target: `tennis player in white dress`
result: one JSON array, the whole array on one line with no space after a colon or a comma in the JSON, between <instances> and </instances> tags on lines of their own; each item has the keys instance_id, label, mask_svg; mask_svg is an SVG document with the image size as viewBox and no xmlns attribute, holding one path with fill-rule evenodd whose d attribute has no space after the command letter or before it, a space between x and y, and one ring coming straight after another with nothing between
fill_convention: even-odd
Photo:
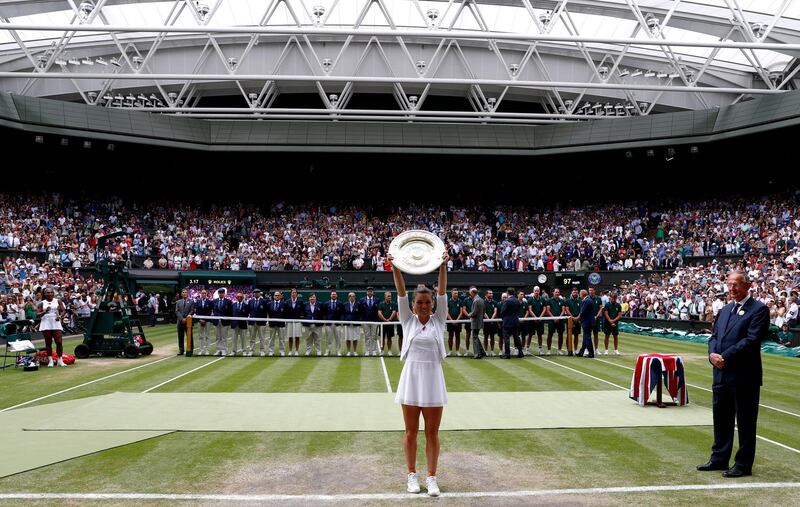
<instances>
[{"instance_id":1,"label":"tennis player in white dress","mask_svg":"<svg viewBox=\"0 0 800 507\"><path fill-rule=\"evenodd\" d=\"M62 334L63 329L60 321L65 312L65 307L61 300L54 297L54 289L47 287L44 292L44 299L38 304L37 315L41 318L39 329L44 335L48 360L48 367L54 367L54 362L52 356L52 342L56 341L57 357L57 363L61 368L66 366L62 358L63 351Z\"/></svg>"},{"instance_id":2,"label":"tennis player in white dress","mask_svg":"<svg viewBox=\"0 0 800 507\"><path fill-rule=\"evenodd\" d=\"M447 392L441 364L446 355L444 343L445 324L447 315L447 299L446 295L447 277L446 264L450 257L445 253L439 271L436 310L433 314L433 291L423 286L417 287L413 297L413 314L409 308L409 302L402 273L395 267L392 271L398 295L398 311L404 337L399 359L405 362L400 377L395 402L401 404L405 424L404 447L408 470L407 491L419 494L420 490L416 469L417 440L420 413L424 417L428 474L426 481L428 494L437 497L440 492L436 476L436 471L440 447L438 433L444 406L447 402Z\"/></svg>"}]
</instances>

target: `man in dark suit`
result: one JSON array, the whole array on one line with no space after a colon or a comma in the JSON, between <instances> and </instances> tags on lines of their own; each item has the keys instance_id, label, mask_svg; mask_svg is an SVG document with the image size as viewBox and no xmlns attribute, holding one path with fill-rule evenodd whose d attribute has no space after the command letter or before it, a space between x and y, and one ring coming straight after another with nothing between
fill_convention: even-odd
<instances>
[{"instance_id":1,"label":"man in dark suit","mask_svg":"<svg viewBox=\"0 0 800 507\"><path fill-rule=\"evenodd\" d=\"M321 356L321 349L320 326L316 324L304 321L303 326L306 336L306 347L305 356L310 356L313 344L317 356ZM322 320L323 312L322 305L317 302L317 298L314 293L309 296L309 302L304 305L304 319L313 321L318 320Z\"/></svg>"},{"instance_id":2,"label":"man in dark suit","mask_svg":"<svg viewBox=\"0 0 800 507\"><path fill-rule=\"evenodd\" d=\"M588 351L587 357L594 358L594 349L592 341L592 332L595 326L597 310L594 299L590 296L586 290L580 290L580 296L582 300L580 308L579 319L583 333L583 340L581 348L576 356L581 357Z\"/></svg>"},{"instance_id":3,"label":"man in dark suit","mask_svg":"<svg viewBox=\"0 0 800 507\"><path fill-rule=\"evenodd\" d=\"M195 304L193 300L188 297L188 290L184 288L181 292L181 298L176 303L176 312L179 350L178 355L184 355L184 338L187 328L187 318L194 312ZM189 350L193 350L193 347Z\"/></svg>"},{"instance_id":4,"label":"man in dark suit","mask_svg":"<svg viewBox=\"0 0 800 507\"><path fill-rule=\"evenodd\" d=\"M285 318L292 320L299 320L304 318L304 307L303 302L299 299L297 289L292 289L289 300L285 302ZM292 356L292 339L294 339L294 356L299 356L299 347L301 332L302 334L300 322L289 322L287 326L287 334L289 341L289 355Z\"/></svg>"},{"instance_id":5,"label":"man in dark suit","mask_svg":"<svg viewBox=\"0 0 800 507\"><path fill-rule=\"evenodd\" d=\"M519 317L520 303L516 296L516 290L510 286L507 290L508 298L502 303L500 315L502 319L502 327L504 346L504 359L510 359L510 342L509 337L513 336L518 358L524 357L523 349L519 334Z\"/></svg>"},{"instance_id":6,"label":"man in dark suit","mask_svg":"<svg viewBox=\"0 0 800 507\"><path fill-rule=\"evenodd\" d=\"M248 349L246 353L248 357L253 355L255 351L255 341L257 336L259 340L260 350L260 356L263 357L266 355L266 346L265 342L266 334L264 331L265 321L251 321L249 326L250 330L250 337ZM268 304L267 300L262 297L262 293L260 289L256 288L253 292L253 296L248 302L248 313L251 318L266 318L267 314L266 308Z\"/></svg>"},{"instance_id":7,"label":"man in dark suit","mask_svg":"<svg viewBox=\"0 0 800 507\"><path fill-rule=\"evenodd\" d=\"M228 332L230 324L230 320L226 319L217 319L214 321L215 327L216 343L217 349L215 355L220 356L227 355L227 344ZM212 310L213 316L224 316L228 317L232 316L232 302L225 297L226 289L221 287L218 291L218 298L214 303Z\"/></svg>"},{"instance_id":8,"label":"man in dark suit","mask_svg":"<svg viewBox=\"0 0 800 507\"><path fill-rule=\"evenodd\" d=\"M332 355L341 356L341 344L340 327L334 324L326 323L323 327L322 331L325 336L326 342L326 347L325 356ZM330 292L330 300L323 304L323 319L330 321L337 321L341 320L343 311L343 304L338 299L337 291Z\"/></svg>"},{"instance_id":9,"label":"man in dark suit","mask_svg":"<svg viewBox=\"0 0 800 507\"><path fill-rule=\"evenodd\" d=\"M280 356L285 356L285 337L286 323L283 321L269 321L269 336L268 355L273 356L275 344L275 339L278 338ZM279 291L274 291L273 301L267 304L267 313L269 319L286 319L286 307L285 303L282 299L282 293Z\"/></svg>"},{"instance_id":10,"label":"man in dark suit","mask_svg":"<svg viewBox=\"0 0 800 507\"><path fill-rule=\"evenodd\" d=\"M231 326L233 333L233 345L228 356L234 356L238 353L243 356L246 350L246 341L248 324L246 320L231 320ZM236 296L236 300L232 305L232 316L238 318L245 318L249 317L249 309L248 305L244 300L244 293L238 292Z\"/></svg>"},{"instance_id":11,"label":"man in dark suit","mask_svg":"<svg viewBox=\"0 0 800 507\"><path fill-rule=\"evenodd\" d=\"M469 315L471 323L471 329L473 349L473 359L482 359L486 354L480 343L479 336L479 332L483 327L483 320L486 309L484 301L479 295L477 288L473 286L469 290L469 294L472 299L472 306Z\"/></svg>"},{"instance_id":12,"label":"man in dark suit","mask_svg":"<svg viewBox=\"0 0 800 507\"><path fill-rule=\"evenodd\" d=\"M379 322L378 311L378 302L374 296L374 287L367 287L367 296L360 301L360 314L362 322ZM377 324L363 324L365 343L365 356L372 354L374 356L378 356L377 329Z\"/></svg>"},{"instance_id":13,"label":"man in dark suit","mask_svg":"<svg viewBox=\"0 0 800 507\"><path fill-rule=\"evenodd\" d=\"M355 323L361 320L359 304L356 301L354 292L348 293L348 300L343 306L342 320L344 321L344 326L347 356L358 356L357 347L359 328Z\"/></svg>"},{"instance_id":14,"label":"man in dark suit","mask_svg":"<svg viewBox=\"0 0 800 507\"><path fill-rule=\"evenodd\" d=\"M751 476L756 444L756 430L762 372L760 352L761 341L766 340L769 324L769 310L764 304L752 298L749 293L750 283L743 272L733 271L728 275L727 283L732 301L720 310L708 343L709 361L713 366L712 403L714 426L714 440L711 456L708 462L696 468L701 471L723 470L723 477ZM734 467L728 468L729 460L732 453L735 423L738 425L739 449L734 459Z\"/></svg>"},{"instance_id":15,"label":"man in dark suit","mask_svg":"<svg viewBox=\"0 0 800 507\"><path fill-rule=\"evenodd\" d=\"M203 318L206 317L211 316L212 313L213 301L207 291L203 289L200 296L195 303L195 314L200 318L199 323L199 334L200 338L198 355L208 355L210 347L210 329L215 323Z\"/></svg>"}]
</instances>

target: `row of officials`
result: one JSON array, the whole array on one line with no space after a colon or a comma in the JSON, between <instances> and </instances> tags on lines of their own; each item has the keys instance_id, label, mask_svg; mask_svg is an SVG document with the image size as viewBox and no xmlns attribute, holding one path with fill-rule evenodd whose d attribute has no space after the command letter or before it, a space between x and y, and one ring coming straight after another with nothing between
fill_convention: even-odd
<instances>
[{"instance_id":1,"label":"row of officials","mask_svg":"<svg viewBox=\"0 0 800 507\"><path fill-rule=\"evenodd\" d=\"M355 355L360 328L364 328L365 354L378 356L378 324L355 325L362 322L397 321L397 305L388 298L381 300L375 298L373 287L367 287L367 296L357 301L354 293L349 293L347 302L339 302L337 292L331 292L330 301L319 303L313 293L305 303L299 299L297 291L293 289L289 298L284 300L281 291L276 291L271 300L263 297L261 290L256 288L251 298L245 302L243 292L236 293L236 300L226 299L226 288L220 288L216 299L204 289L196 300L189 298L186 288L174 305L178 322L178 343L180 356L185 353L186 345L187 318L191 316L193 324L198 322L199 328L191 335L197 338L198 355L209 355L210 335L214 329L216 344L216 355L239 355L252 356L255 351L255 340L259 340L261 356L274 355L276 339L281 357L285 355L285 342L288 337L289 355L299 355L299 343L301 334L306 335L306 355L310 355L313 347L320 356L322 336L326 337L327 347L325 355L342 355L342 337L345 341L347 355ZM314 326L311 322L273 322L218 319L213 317L250 318L300 320L341 321L343 326L327 325ZM383 326L382 336L391 338L400 331L400 326ZM228 349L228 335L230 329L233 335L233 346ZM189 341L189 350L193 349L194 339ZM296 348L292 354L292 339ZM249 333L249 347L245 342Z\"/></svg>"}]
</instances>

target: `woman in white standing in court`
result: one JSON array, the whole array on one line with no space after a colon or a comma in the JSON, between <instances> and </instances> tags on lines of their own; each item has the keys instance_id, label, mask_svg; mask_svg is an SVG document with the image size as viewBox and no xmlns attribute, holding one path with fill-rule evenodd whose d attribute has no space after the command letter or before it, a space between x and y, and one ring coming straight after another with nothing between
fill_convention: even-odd
<instances>
[{"instance_id":1,"label":"woman in white standing in court","mask_svg":"<svg viewBox=\"0 0 800 507\"><path fill-rule=\"evenodd\" d=\"M54 362L52 356L52 341L55 340L57 352L57 363L61 368L66 366L62 359L63 350L62 339L62 327L61 320L66 310L64 305L60 299L54 297L54 289L47 287L44 292L44 298L38 305L37 314L41 319L39 330L42 331L45 341L48 360L48 367L54 367Z\"/></svg>"},{"instance_id":2,"label":"woman in white standing in court","mask_svg":"<svg viewBox=\"0 0 800 507\"><path fill-rule=\"evenodd\" d=\"M447 402L447 392L441 364L446 355L444 340L445 325L447 314L447 263L449 257L445 251L439 271L437 291L436 312L433 313L434 302L432 290L420 285L415 291L413 298L413 314L410 309L403 276L398 267L393 267L392 272L398 296L398 314L405 338L399 358L405 362L399 381L395 402L401 405L405 424L404 449L408 469L407 490L412 493L419 493L420 489L416 469L417 440L420 413L425 421L426 451L428 470L426 482L428 494L436 497L440 493L436 476L436 471L440 448L438 433L444 406ZM394 258L389 254L388 258L391 262Z\"/></svg>"}]
</instances>

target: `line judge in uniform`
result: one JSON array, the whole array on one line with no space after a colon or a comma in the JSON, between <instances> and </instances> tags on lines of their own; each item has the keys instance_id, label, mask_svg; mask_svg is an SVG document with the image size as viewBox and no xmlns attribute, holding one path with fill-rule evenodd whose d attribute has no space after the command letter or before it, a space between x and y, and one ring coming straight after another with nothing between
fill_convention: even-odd
<instances>
[{"instance_id":1,"label":"line judge in uniform","mask_svg":"<svg viewBox=\"0 0 800 507\"><path fill-rule=\"evenodd\" d=\"M423 285L415 290L413 300L413 313L411 313L403 276L399 269L394 267L392 271L398 295L398 313L405 338L399 358L405 361L398 385L395 402L401 404L405 424L404 449L408 469L407 490L413 494L420 491L416 470L417 438L420 413L424 417L428 471L426 482L428 494L437 497L440 492L436 476L436 472L440 447L438 433L444 406L447 402L446 386L441 364L446 355L444 343L445 324L447 316L447 299L446 295L447 275L446 267L449 257L445 251L439 270L435 314L433 308L433 292ZM393 257L389 254L388 259L392 261Z\"/></svg>"},{"instance_id":2,"label":"line judge in uniform","mask_svg":"<svg viewBox=\"0 0 800 507\"><path fill-rule=\"evenodd\" d=\"M727 278L729 293L733 301L720 310L708 343L709 361L713 366L712 403L714 430L714 441L709 462L696 467L700 471L724 470L723 477L733 478L751 475L755 455L757 418L762 377L762 369L760 352L761 341L766 340L769 324L769 311L766 305L752 298L749 293L750 283L742 271L732 271ZM734 467L727 468L733 450L734 425L738 425L739 449L734 458Z\"/></svg>"}]
</instances>

